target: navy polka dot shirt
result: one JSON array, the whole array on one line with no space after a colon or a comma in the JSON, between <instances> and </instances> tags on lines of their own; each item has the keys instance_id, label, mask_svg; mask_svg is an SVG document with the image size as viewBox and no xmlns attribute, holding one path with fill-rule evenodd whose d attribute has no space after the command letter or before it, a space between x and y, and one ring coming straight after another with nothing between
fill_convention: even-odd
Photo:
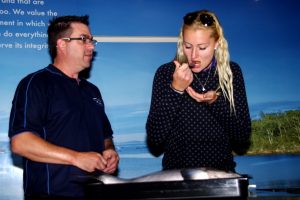
<instances>
[{"instance_id":1,"label":"navy polka dot shirt","mask_svg":"<svg viewBox=\"0 0 300 200\"><path fill-rule=\"evenodd\" d=\"M174 62L170 62L161 66L157 71L154 78L151 105L146 126L148 148L153 155L158 156L164 154L162 164L164 170L169 169L195 168L200 167L208 167L228 171L235 171L235 163L233 157L233 152L240 155L245 153L250 145L251 122L249 112L243 76L240 67L235 63L231 62L230 64L233 75L233 89L235 104L236 114L230 111L229 103L222 93L214 103L210 104L197 102L185 92L181 94L173 90L170 86L175 68ZM211 72L209 70L203 71L197 74L198 79L203 83L207 80L205 87L208 90L215 90L219 87L218 75L215 67L212 67ZM195 77L191 85L197 92L201 93L202 86Z\"/></svg>"}]
</instances>

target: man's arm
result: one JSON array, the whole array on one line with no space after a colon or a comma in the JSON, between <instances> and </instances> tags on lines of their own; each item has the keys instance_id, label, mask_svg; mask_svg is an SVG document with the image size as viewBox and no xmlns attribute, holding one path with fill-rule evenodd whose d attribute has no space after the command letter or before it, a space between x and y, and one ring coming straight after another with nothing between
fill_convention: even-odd
<instances>
[{"instance_id":1,"label":"man's arm","mask_svg":"<svg viewBox=\"0 0 300 200\"><path fill-rule=\"evenodd\" d=\"M110 137L109 139L105 139L104 142L104 148L105 150L112 149L110 150L115 150L115 147L112 139Z\"/></svg>"},{"instance_id":2,"label":"man's arm","mask_svg":"<svg viewBox=\"0 0 300 200\"><path fill-rule=\"evenodd\" d=\"M44 140L31 132L23 132L11 138L11 148L12 152L37 162L51 163L60 164L73 165L85 171L92 172L98 169L99 170L103 171L108 163L102 155L96 152L79 152L66 148L54 145Z\"/></svg>"}]
</instances>

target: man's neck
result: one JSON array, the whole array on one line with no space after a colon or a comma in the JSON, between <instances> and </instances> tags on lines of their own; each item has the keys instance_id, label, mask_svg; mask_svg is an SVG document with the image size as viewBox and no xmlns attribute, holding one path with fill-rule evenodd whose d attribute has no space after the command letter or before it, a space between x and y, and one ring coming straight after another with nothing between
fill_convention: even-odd
<instances>
[{"instance_id":1,"label":"man's neck","mask_svg":"<svg viewBox=\"0 0 300 200\"><path fill-rule=\"evenodd\" d=\"M61 71L67 76L71 78L78 79L79 72L76 72L69 67L71 65L67 64L68 63L54 61L53 65Z\"/></svg>"}]
</instances>

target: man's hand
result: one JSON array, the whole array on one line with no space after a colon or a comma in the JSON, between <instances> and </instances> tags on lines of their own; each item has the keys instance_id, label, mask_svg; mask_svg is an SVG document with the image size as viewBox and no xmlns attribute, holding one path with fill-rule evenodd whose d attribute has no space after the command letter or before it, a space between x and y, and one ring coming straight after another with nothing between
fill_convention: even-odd
<instances>
[{"instance_id":1,"label":"man's hand","mask_svg":"<svg viewBox=\"0 0 300 200\"><path fill-rule=\"evenodd\" d=\"M77 152L75 158L73 165L85 171L89 172L93 172L97 170L99 170L104 171L107 167L108 162L106 160L101 154L94 152Z\"/></svg>"},{"instance_id":2,"label":"man's hand","mask_svg":"<svg viewBox=\"0 0 300 200\"><path fill-rule=\"evenodd\" d=\"M103 157L106 161L107 162L106 166L107 167L102 170L103 172L111 174L115 172L118 166L119 161L119 157L116 151L112 149L108 149L104 151L103 152Z\"/></svg>"}]
</instances>

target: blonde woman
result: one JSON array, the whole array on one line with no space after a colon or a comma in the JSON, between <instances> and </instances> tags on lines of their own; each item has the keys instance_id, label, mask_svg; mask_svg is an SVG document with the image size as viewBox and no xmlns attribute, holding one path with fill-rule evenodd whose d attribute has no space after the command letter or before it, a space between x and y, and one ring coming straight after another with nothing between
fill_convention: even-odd
<instances>
[{"instance_id":1,"label":"blonde woman","mask_svg":"<svg viewBox=\"0 0 300 200\"><path fill-rule=\"evenodd\" d=\"M230 61L227 42L224 36L223 30L215 14L206 9L186 14L180 33L177 46L177 52L175 61L162 65L157 71L154 78L151 105L146 125L147 137L147 142L150 152L157 156L163 154L162 170L171 169L206 167L235 172L234 154L242 155L246 153L250 145L251 122L249 112L243 76L239 65Z\"/></svg>"}]
</instances>

